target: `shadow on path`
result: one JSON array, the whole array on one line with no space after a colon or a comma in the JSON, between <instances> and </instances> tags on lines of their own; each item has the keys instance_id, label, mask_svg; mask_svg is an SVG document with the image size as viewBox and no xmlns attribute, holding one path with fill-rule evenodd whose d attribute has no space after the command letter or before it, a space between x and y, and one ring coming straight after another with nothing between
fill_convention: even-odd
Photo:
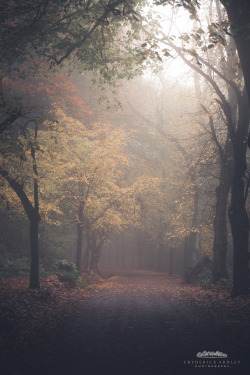
<instances>
[{"instance_id":1,"label":"shadow on path","mask_svg":"<svg viewBox=\"0 0 250 375\"><path fill-rule=\"evenodd\" d=\"M149 375L237 374L237 375L250 373L249 351L249 318L244 319L246 312L238 312L236 299L232 301L199 288L182 285L178 279L163 277L113 277L92 289L89 296L76 302L72 306L70 315L60 317L53 327L46 327L46 320L33 335L29 343L24 347L10 353L7 359L3 374L22 375L26 374L47 375L65 374L70 375L121 375L125 374L132 375L142 374ZM225 361L231 361L223 365L222 359L203 359L203 363L195 364L202 367L194 367L198 352L217 350L228 355ZM246 307L249 312L249 302Z\"/></svg>"}]
</instances>

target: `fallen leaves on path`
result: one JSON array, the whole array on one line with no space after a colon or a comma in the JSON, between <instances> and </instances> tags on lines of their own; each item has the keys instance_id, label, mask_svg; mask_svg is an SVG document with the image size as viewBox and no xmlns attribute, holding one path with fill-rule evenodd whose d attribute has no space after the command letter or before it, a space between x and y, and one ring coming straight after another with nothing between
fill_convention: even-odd
<instances>
[{"instance_id":1,"label":"fallen leaves on path","mask_svg":"<svg viewBox=\"0 0 250 375\"><path fill-rule=\"evenodd\" d=\"M0 296L2 303L0 314L0 323L1 333L0 342L3 360L9 361L13 356L12 354L29 347L31 342L39 348L40 343L50 354L50 347L54 349L63 326L64 345L68 345L67 336L78 347L78 341L84 347L87 358L97 351L106 350L105 355L109 356L109 347L121 356L126 345L135 345L134 349L138 355L145 350L155 359L164 352L166 343L172 341L173 348L168 349L172 359L181 351L185 352L195 340L199 345L205 342L216 343L222 343L223 334L227 335L226 340L232 340L232 347L237 346L239 342L242 348L247 345L250 325L250 297L231 298L228 292L217 290L206 290L195 286L185 285L179 278L158 276L151 277L140 275L140 277L124 277L116 276L96 283L84 289L77 287L70 287L60 281L54 276L42 281L40 290L28 290L28 280L22 279L1 280L0 285ZM30 348L26 355L26 362L31 360ZM216 331L218 337L214 340L213 336ZM199 346L198 350L207 349ZM113 341L119 336L117 343ZM35 353L38 359L40 353ZM213 350L221 349L216 346ZM51 357L47 361L54 361ZM73 365L77 368L77 362Z\"/></svg>"},{"instance_id":2,"label":"fallen leaves on path","mask_svg":"<svg viewBox=\"0 0 250 375\"><path fill-rule=\"evenodd\" d=\"M41 327L45 326L49 329L56 325L58 320L72 313L72 306L74 302L81 300L89 296L96 282L96 278L93 278L93 284L85 288L73 287L58 280L57 276L52 276L42 280L40 289L29 289L29 283L28 279L4 279L0 281L0 297L1 301L0 318L0 348L8 344L13 349L26 344L34 333Z\"/></svg>"}]
</instances>

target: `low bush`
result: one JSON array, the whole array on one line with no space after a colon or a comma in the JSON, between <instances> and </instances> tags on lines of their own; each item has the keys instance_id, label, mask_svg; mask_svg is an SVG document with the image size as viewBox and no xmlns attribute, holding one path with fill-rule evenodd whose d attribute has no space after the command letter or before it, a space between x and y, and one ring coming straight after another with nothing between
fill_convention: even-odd
<instances>
[{"instance_id":1,"label":"low bush","mask_svg":"<svg viewBox=\"0 0 250 375\"><path fill-rule=\"evenodd\" d=\"M205 268L200 274L198 279L196 285L200 286L205 289L216 290L222 290L230 292L232 289L232 281L230 278L228 279L223 278L215 282L213 279L212 270L210 269Z\"/></svg>"},{"instance_id":2,"label":"low bush","mask_svg":"<svg viewBox=\"0 0 250 375\"><path fill-rule=\"evenodd\" d=\"M26 277L29 275L30 267L30 262L28 258L26 257L18 257L13 254L11 254L6 251L7 252L2 252L0 255L0 278L9 278L22 277Z\"/></svg>"},{"instance_id":3,"label":"low bush","mask_svg":"<svg viewBox=\"0 0 250 375\"><path fill-rule=\"evenodd\" d=\"M56 275L60 281L75 285L76 285L77 281L79 277L79 273L77 269L75 264L66 260L58 260L56 261L55 261L53 266Z\"/></svg>"},{"instance_id":4,"label":"low bush","mask_svg":"<svg viewBox=\"0 0 250 375\"><path fill-rule=\"evenodd\" d=\"M100 276L93 272L83 272L80 276L77 283L77 286L81 288L86 288L90 285L92 285L100 281Z\"/></svg>"},{"instance_id":5,"label":"low bush","mask_svg":"<svg viewBox=\"0 0 250 375\"><path fill-rule=\"evenodd\" d=\"M209 289L211 287L212 281L212 270L209 268L203 268L203 269L198 276L198 278L195 284L202 287L202 288Z\"/></svg>"},{"instance_id":6,"label":"low bush","mask_svg":"<svg viewBox=\"0 0 250 375\"><path fill-rule=\"evenodd\" d=\"M233 281L230 279L221 279L214 284L215 286L216 287L222 290L224 290L230 292L232 290L233 286Z\"/></svg>"}]
</instances>

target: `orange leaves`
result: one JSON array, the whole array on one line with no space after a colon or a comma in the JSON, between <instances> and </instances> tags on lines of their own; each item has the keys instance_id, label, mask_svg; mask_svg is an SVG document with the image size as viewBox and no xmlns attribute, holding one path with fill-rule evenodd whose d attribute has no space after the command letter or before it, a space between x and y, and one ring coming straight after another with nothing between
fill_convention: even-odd
<instances>
[{"instance_id":1,"label":"orange leaves","mask_svg":"<svg viewBox=\"0 0 250 375\"><path fill-rule=\"evenodd\" d=\"M50 107L54 105L58 106L69 115L82 121L83 120L91 115L91 110L87 108L84 102L81 98L79 90L76 87L64 73L61 69L53 73L46 64L40 63L35 64L29 63L25 63L20 69L17 76L13 77L8 77L3 78L3 93L13 97L11 99L15 101L19 98L22 100L22 106L32 106L37 108Z\"/></svg>"}]
</instances>

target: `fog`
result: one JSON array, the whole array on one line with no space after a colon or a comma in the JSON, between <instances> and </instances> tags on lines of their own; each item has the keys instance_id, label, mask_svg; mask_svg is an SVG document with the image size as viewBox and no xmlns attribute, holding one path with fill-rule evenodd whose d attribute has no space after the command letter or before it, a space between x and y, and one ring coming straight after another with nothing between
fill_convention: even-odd
<instances>
[{"instance_id":1,"label":"fog","mask_svg":"<svg viewBox=\"0 0 250 375\"><path fill-rule=\"evenodd\" d=\"M20 78L13 73L2 78L2 93L6 107L16 100L17 109L22 105L23 116L12 124L9 131L4 131L2 160L5 169L14 172L3 172L1 190L2 253L4 259L14 258L13 262L28 262L30 258L28 220L32 216L21 197L24 193L38 215L37 223L38 229L41 266L48 270L58 257L76 264L79 272L92 271L104 276L106 271L117 273L119 269L140 269L157 271L183 276L205 255L211 258L213 254L213 238L217 185L222 173L220 156L221 150L227 147L228 132L218 100L230 90L225 82L230 74L241 75L229 70L233 63L232 42L228 41L228 51L219 40L214 22L223 16L216 4L209 7L209 18L205 8L199 9L198 18L184 9L178 9L168 6L143 8L148 20L143 22L139 40L131 46L141 47L142 64L139 70L135 66L133 74L122 74L122 66L117 66L117 77L111 77L109 70L119 62L106 62L107 72L81 72L73 67L67 77L66 68L47 67L44 62L36 62L40 68L37 72L28 61L20 67ZM125 31L120 30L114 45L123 40L125 35L131 35L130 27L126 26ZM232 268L232 262L229 249L227 263ZM12 180L19 184L16 191L12 184ZM28 74L28 78L23 81L22 74ZM229 56L227 70L225 56ZM235 98L228 92L233 104Z\"/></svg>"},{"instance_id":2,"label":"fog","mask_svg":"<svg viewBox=\"0 0 250 375\"><path fill-rule=\"evenodd\" d=\"M0 310L1 373L8 375L128 375L175 375L199 373L208 374L212 368L226 368L228 374L249 373L250 286L249 259L250 177L249 160L250 138L249 129L250 67L249 6L248 1L158 0L151 2L124 0L81 1L71 0L13 0L1 2L0 31L0 296L2 303Z\"/></svg>"}]
</instances>

